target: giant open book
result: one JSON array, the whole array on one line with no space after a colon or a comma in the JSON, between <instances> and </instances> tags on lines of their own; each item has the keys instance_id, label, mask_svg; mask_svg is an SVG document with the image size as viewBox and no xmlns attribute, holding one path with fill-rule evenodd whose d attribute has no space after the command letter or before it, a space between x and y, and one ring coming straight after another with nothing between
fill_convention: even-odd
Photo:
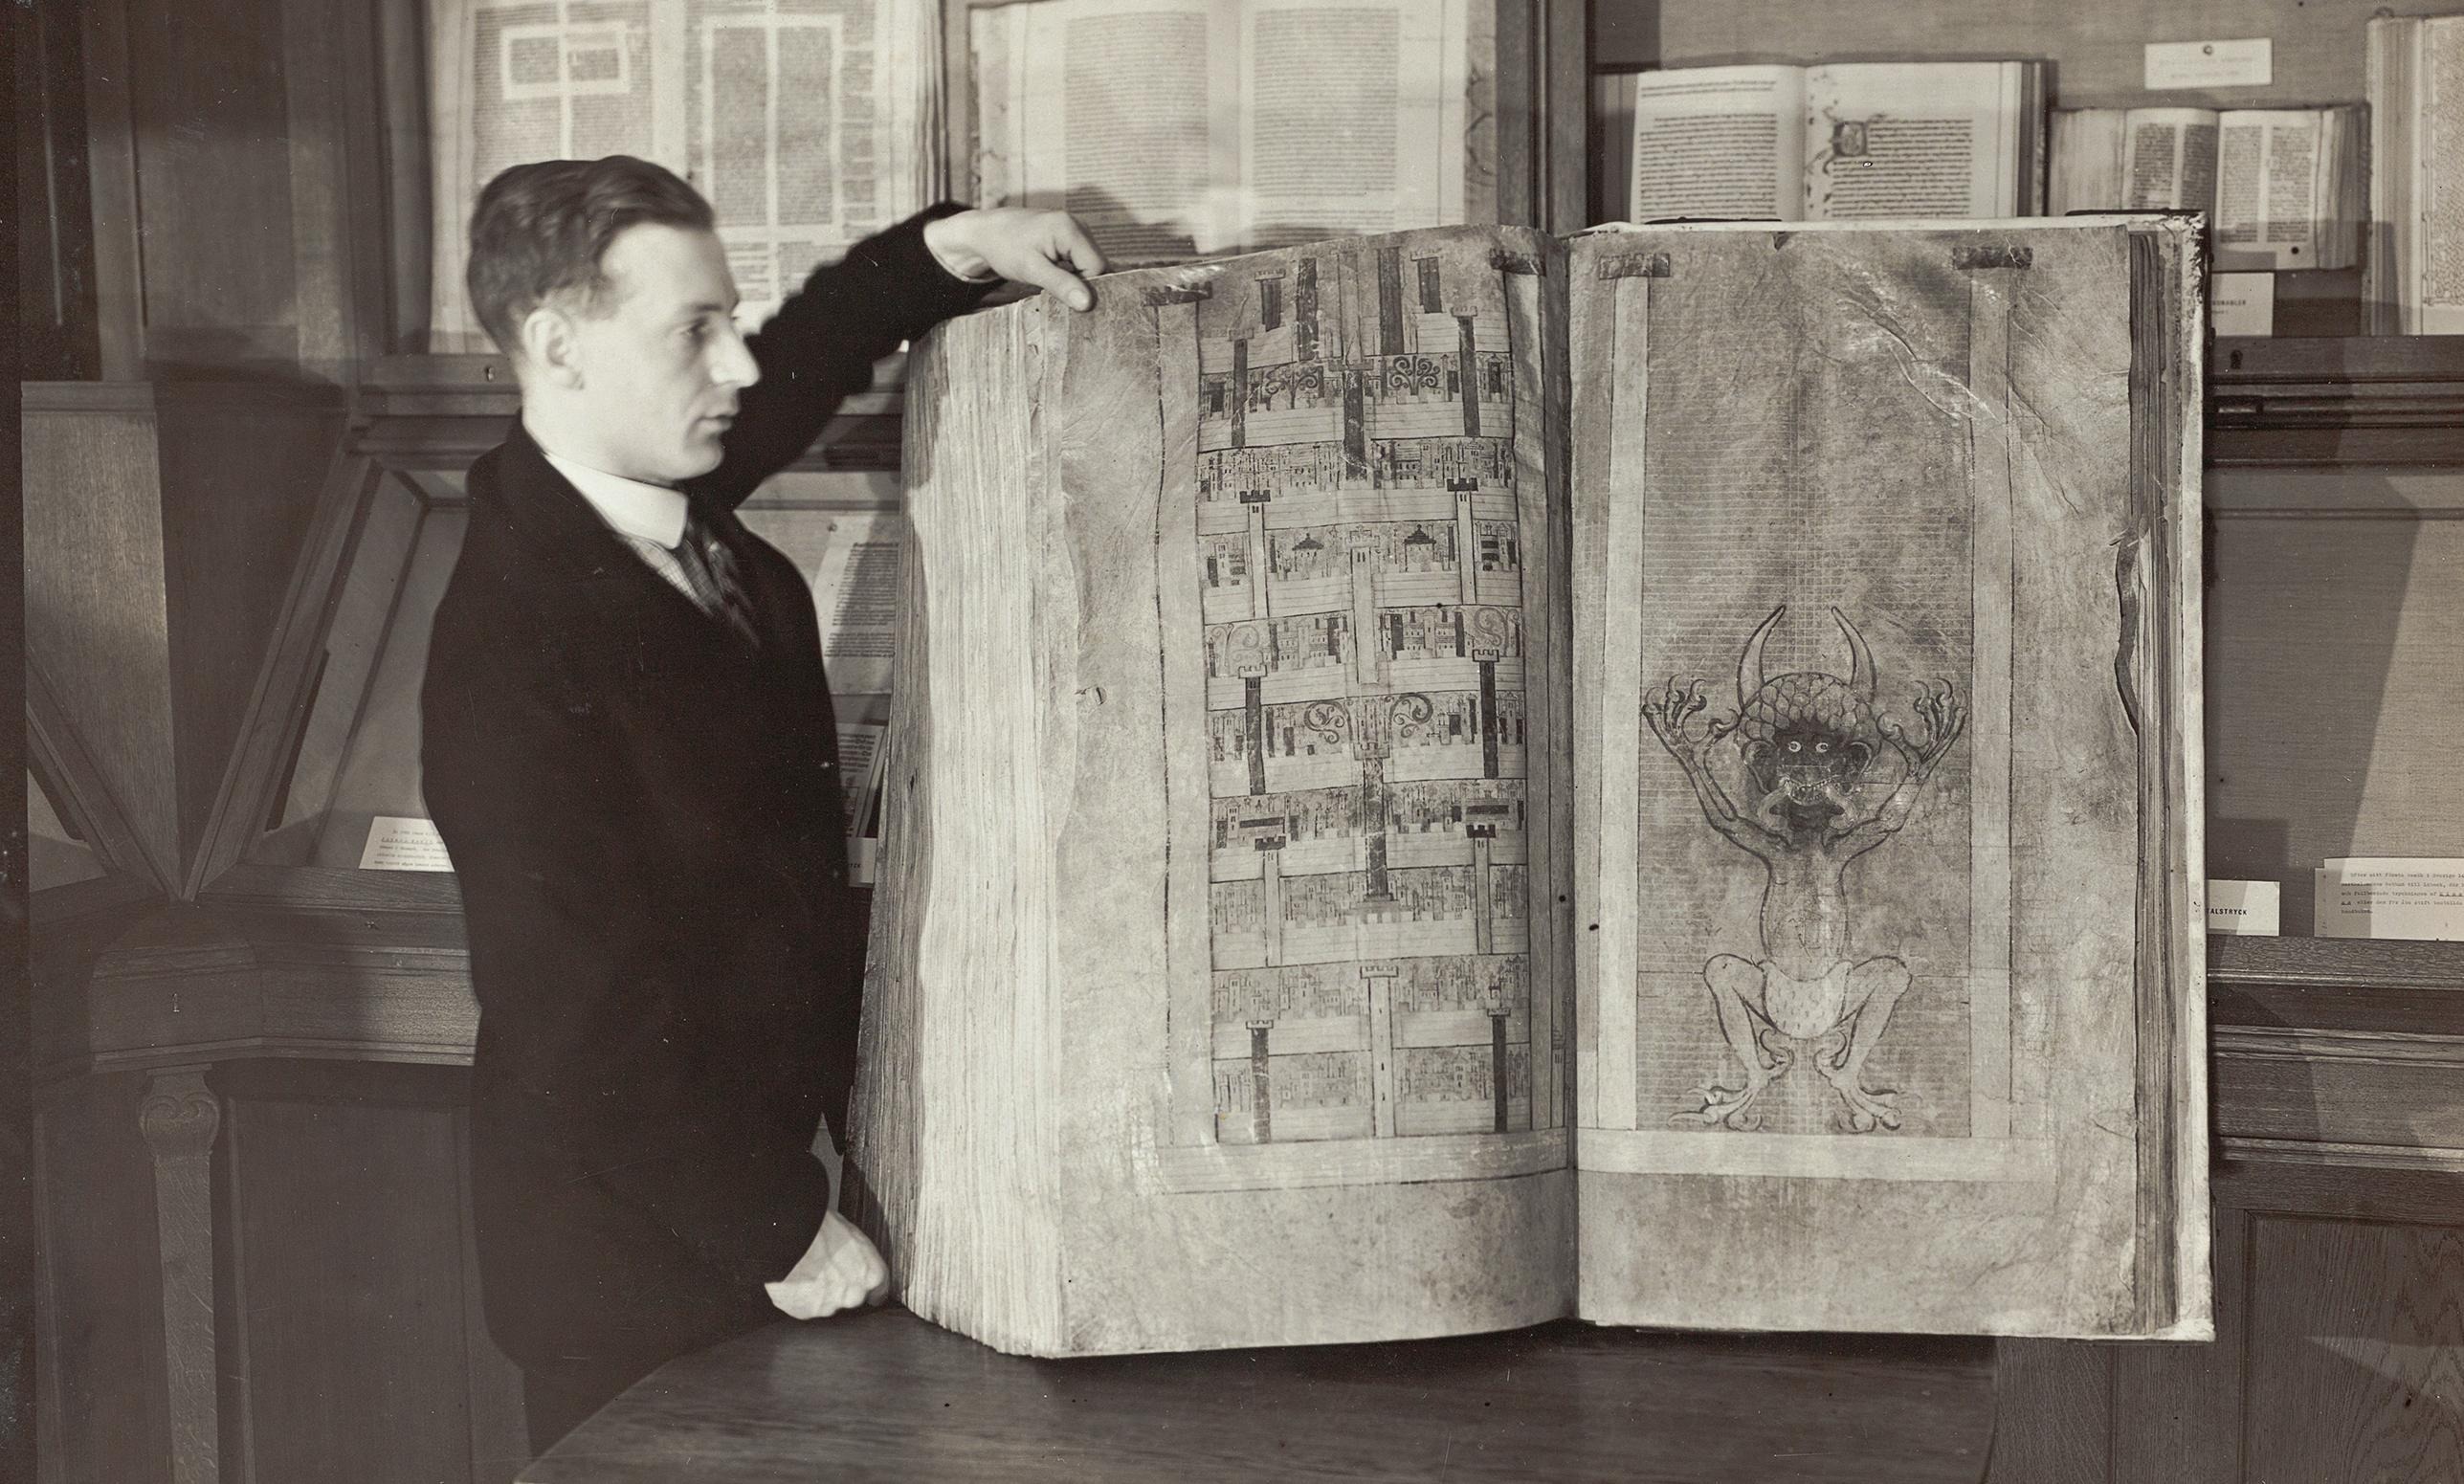
<instances>
[{"instance_id":1,"label":"giant open book","mask_svg":"<svg viewBox=\"0 0 2464 1484\"><path fill-rule=\"evenodd\" d=\"M889 815L872 950L851 1185L916 1312L1008 1350L1050 1355L1399 1338L1581 1318L1657 1325L2192 1337L2209 1333L2199 764L2200 288L2191 225L2149 219L1599 230L1563 241L1520 229L1433 229L1104 277L1092 314L1029 300L946 324L915 356L905 457L914 531L886 764Z\"/></svg>"}]
</instances>

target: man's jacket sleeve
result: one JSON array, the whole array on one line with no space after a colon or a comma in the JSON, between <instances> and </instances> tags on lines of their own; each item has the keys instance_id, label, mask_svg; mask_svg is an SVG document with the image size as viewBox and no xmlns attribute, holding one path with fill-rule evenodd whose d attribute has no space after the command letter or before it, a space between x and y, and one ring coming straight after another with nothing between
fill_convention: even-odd
<instances>
[{"instance_id":1,"label":"man's jacket sleeve","mask_svg":"<svg viewBox=\"0 0 2464 1484\"><path fill-rule=\"evenodd\" d=\"M762 1085L766 1069L703 1063L747 1042L747 1027L710 1028L708 1016L760 1015L762 1007L734 1005L719 971L676 947L696 938L696 925L673 921L683 894L660 874L690 866L655 859L623 830L628 810L609 806L613 780L592 778L564 701L504 679L497 664L482 662L455 687L429 689L425 792L460 880L493 1077L478 1093L544 1164L563 1166L680 1240L721 1282L742 1287L783 1277L810 1243L829 1206L827 1174L808 1151L814 1110Z\"/></svg>"},{"instance_id":2,"label":"man's jacket sleeve","mask_svg":"<svg viewBox=\"0 0 2464 1484\"><path fill-rule=\"evenodd\" d=\"M855 245L839 262L817 269L769 321L747 342L762 373L760 382L744 392L721 466L690 486L695 494L731 509L811 445L841 400L870 385L874 363L947 318L972 309L994 285L962 280L941 266L923 241L924 223L964 210L944 202Z\"/></svg>"}]
</instances>

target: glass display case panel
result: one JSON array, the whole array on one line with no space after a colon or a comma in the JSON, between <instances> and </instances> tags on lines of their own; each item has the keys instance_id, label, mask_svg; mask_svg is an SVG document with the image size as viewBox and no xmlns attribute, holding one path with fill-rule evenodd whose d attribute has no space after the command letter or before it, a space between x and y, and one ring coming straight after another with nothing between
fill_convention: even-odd
<instances>
[{"instance_id":1,"label":"glass display case panel","mask_svg":"<svg viewBox=\"0 0 2464 1484\"><path fill-rule=\"evenodd\" d=\"M2456 657L2464 652L2464 469L2377 466L2215 469L2208 476L2208 875L2282 883L2280 932L2289 937L2314 932L2313 869L2335 857L2453 856L2464 851L2464 815L2448 764L2464 722L2464 688Z\"/></svg>"},{"instance_id":2,"label":"glass display case panel","mask_svg":"<svg viewBox=\"0 0 2464 1484\"><path fill-rule=\"evenodd\" d=\"M417 768L417 703L431 621L457 554L466 518L457 478L388 470L367 493L335 591L302 709L303 716L273 816L245 857L253 863L354 869L364 864L372 823L379 818L425 819Z\"/></svg>"}]
</instances>

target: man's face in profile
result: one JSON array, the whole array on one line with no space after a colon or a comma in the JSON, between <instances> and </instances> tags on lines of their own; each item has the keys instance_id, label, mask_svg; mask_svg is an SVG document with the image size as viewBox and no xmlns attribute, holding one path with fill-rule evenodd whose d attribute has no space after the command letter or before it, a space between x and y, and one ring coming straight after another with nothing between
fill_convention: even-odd
<instances>
[{"instance_id":1,"label":"man's face in profile","mask_svg":"<svg viewBox=\"0 0 2464 1484\"><path fill-rule=\"evenodd\" d=\"M737 297L721 243L713 233L645 222L625 230L610 243L600 263L607 284L596 304L574 318L576 364L581 371L580 403L609 473L658 484L676 485L715 469L721 459L721 440L737 410L739 392L758 380L758 367L732 321Z\"/></svg>"}]
</instances>

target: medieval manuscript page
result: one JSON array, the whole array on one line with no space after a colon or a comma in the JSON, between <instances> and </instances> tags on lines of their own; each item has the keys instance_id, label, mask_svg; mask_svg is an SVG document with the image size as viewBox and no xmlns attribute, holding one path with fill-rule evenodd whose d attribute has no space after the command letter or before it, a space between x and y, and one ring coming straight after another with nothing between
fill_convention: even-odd
<instances>
[{"instance_id":1,"label":"medieval manuscript page","mask_svg":"<svg viewBox=\"0 0 2464 1484\"><path fill-rule=\"evenodd\" d=\"M2194 1333L2206 1325L2205 1207L2197 1060L2196 745L2196 299L2186 227L2100 223L1788 230L1703 227L1598 231L1569 245L1576 542L1575 683L1581 811L1598 824L1580 856L1576 1123L1582 1313L1607 1321L1765 1328L2076 1334Z\"/></svg>"},{"instance_id":2,"label":"medieval manuscript page","mask_svg":"<svg viewBox=\"0 0 2464 1484\"><path fill-rule=\"evenodd\" d=\"M1748 65L1643 73L1635 81L1632 167L1627 214L1636 220L1676 217L1796 219L1803 215L1807 131L1804 70L1793 66Z\"/></svg>"},{"instance_id":3,"label":"medieval manuscript page","mask_svg":"<svg viewBox=\"0 0 2464 1484\"><path fill-rule=\"evenodd\" d=\"M2030 67L2014 61L1836 65L1809 69L1805 79L1808 129L1804 218L1835 220L1939 217L2006 217L2036 213L2043 204L2031 162L2044 107Z\"/></svg>"},{"instance_id":4,"label":"medieval manuscript page","mask_svg":"<svg viewBox=\"0 0 2464 1484\"><path fill-rule=\"evenodd\" d=\"M1456 0L1032 0L970 12L977 188L984 202L1066 208L1081 219L1115 268L1173 261L1231 251L1283 246L1331 236L1495 219L1495 125L1488 77L1495 52L1495 8Z\"/></svg>"},{"instance_id":5,"label":"medieval manuscript page","mask_svg":"<svg viewBox=\"0 0 2464 1484\"><path fill-rule=\"evenodd\" d=\"M1466 170L1470 60L1476 50L1464 0L1250 0L1241 12L1239 166L1251 246L1276 247L1340 235L1494 219L1493 200L1477 214L1467 213ZM1476 51L1493 51L1493 39L1483 32Z\"/></svg>"},{"instance_id":6,"label":"medieval manuscript page","mask_svg":"<svg viewBox=\"0 0 2464 1484\"><path fill-rule=\"evenodd\" d=\"M877 0L431 0L429 71L433 147L431 351L477 353L491 347L469 304L464 281L470 213L481 187L507 166L535 161L629 154L659 163L687 179L710 201L747 317L764 318L811 272L856 241L919 210L935 197L932 85L938 67L938 7Z\"/></svg>"},{"instance_id":7,"label":"medieval manuscript page","mask_svg":"<svg viewBox=\"0 0 2464 1484\"><path fill-rule=\"evenodd\" d=\"M1552 458L1547 349L1563 332L1548 292L1554 245L1532 233L1468 230L1347 241L1123 280L1092 321L1072 321L1060 481L1084 520L1134 498L1133 542L1084 544L1080 589L1099 603L1081 626L1074 686L1121 684L1120 703L1076 711L1080 776L1143 773L1136 830L1092 807L1060 843L1063 888L1106 893L1124 920L1163 924L1139 960L1121 938L1062 942L1064 1011L1095 1064L1152 1067L1154 1078L1091 1088L1063 1110L1063 1144L1086 1192L1065 1221L1073 1329L1144 1347L1390 1337L1529 1322L1571 1308L1562 986L1567 985L1563 790L1562 458ZM1081 787L1080 801L1121 809L1130 796Z\"/></svg>"}]
</instances>

